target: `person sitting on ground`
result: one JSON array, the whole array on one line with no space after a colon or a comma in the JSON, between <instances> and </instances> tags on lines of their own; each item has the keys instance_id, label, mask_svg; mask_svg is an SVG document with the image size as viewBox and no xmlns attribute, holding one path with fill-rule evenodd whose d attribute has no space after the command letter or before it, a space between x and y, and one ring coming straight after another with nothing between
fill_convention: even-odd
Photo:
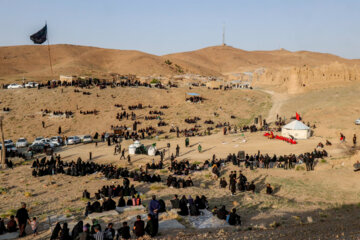
<instances>
[{"instance_id":1,"label":"person sitting on ground","mask_svg":"<svg viewBox=\"0 0 360 240\"><path fill-rule=\"evenodd\" d=\"M83 198L88 199L90 199L90 193L85 189L83 193Z\"/></svg>"},{"instance_id":2,"label":"person sitting on ground","mask_svg":"<svg viewBox=\"0 0 360 240\"><path fill-rule=\"evenodd\" d=\"M159 202L160 207L158 211L158 213L161 213L166 212L166 206L164 200L161 199L157 202Z\"/></svg>"},{"instance_id":3,"label":"person sitting on ground","mask_svg":"<svg viewBox=\"0 0 360 240\"><path fill-rule=\"evenodd\" d=\"M266 187L266 193L270 195L273 193L273 190L270 184L267 184Z\"/></svg>"},{"instance_id":4,"label":"person sitting on ground","mask_svg":"<svg viewBox=\"0 0 360 240\"><path fill-rule=\"evenodd\" d=\"M1 218L0 219L0 235L4 234L6 231L4 220Z\"/></svg>"},{"instance_id":5,"label":"person sitting on ground","mask_svg":"<svg viewBox=\"0 0 360 240\"><path fill-rule=\"evenodd\" d=\"M126 206L124 197L122 195L119 199L118 203L118 207L125 207Z\"/></svg>"},{"instance_id":6,"label":"person sitting on ground","mask_svg":"<svg viewBox=\"0 0 360 240\"><path fill-rule=\"evenodd\" d=\"M226 210L224 204L217 212L217 216L219 219L226 220L226 216L228 215L228 211Z\"/></svg>"},{"instance_id":7,"label":"person sitting on ground","mask_svg":"<svg viewBox=\"0 0 360 240\"><path fill-rule=\"evenodd\" d=\"M227 184L227 183L224 177L220 179L220 187L222 188L226 188Z\"/></svg>"},{"instance_id":8,"label":"person sitting on ground","mask_svg":"<svg viewBox=\"0 0 360 240\"><path fill-rule=\"evenodd\" d=\"M236 208L232 209L232 211L228 216L227 223L228 221L229 225L241 225L241 220L239 215L237 214L236 213L236 209L234 209Z\"/></svg>"},{"instance_id":9,"label":"person sitting on ground","mask_svg":"<svg viewBox=\"0 0 360 240\"><path fill-rule=\"evenodd\" d=\"M67 223L63 223L63 226L60 232L60 240L70 240L72 239L70 235L68 225Z\"/></svg>"},{"instance_id":10,"label":"person sitting on ground","mask_svg":"<svg viewBox=\"0 0 360 240\"><path fill-rule=\"evenodd\" d=\"M153 216L152 214L148 214L148 220L147 224L145 228L145 232L152 237L155 237L157 234L157 230L155 221L156 221Z\"/></svg>"},{"instance_id":11,"label":"person sitting on ground","mask_svg":"<svg viewBox=\"0 0 360 240\"><path fill-rule=\"evenodd\" d=\"M54 230L53 230L51 235L50 240L53 240L58 239L60 231L61 231L61 227L59 222L57 223L56 224Z\"/></svg>"},{"instance_id":12,"label":"person sitting on ground","mask_svg":"<svg viewBox=\"0 0 360 240\"><path fill-rule=\"evenodd\" d=\"M118 233L117 238L118 240L121 235L121 239L130 239L131 237L130 232L130 228L127 223L128 222L123 222L123 226L119 229L118 228Z\"/></svg>"},{"instance_id":13,"label":"person sitting on ground","mask_svg":"<svg viewBox=\"0 0 360 240\"><path fill-rule=\"evenodd\" d=\"M218 211L218 210L217 206L214 206L214 207L211 211L214 216L217 215Z\"/></svg>"},{"instance_id":14,"label":"person sitting on ground","mask_svg":"<svg viewBox=\"0 0 360 240\"><path fill-rule=\"evenodd\" d=\"M139 214L137 217L137 220L135 221L133 229L134 233L137 238L143 237L145 234L145 224L143 220L141 220L141 216Z\"/></svg>"},{"instance_id":15,"label":"person sitting on ground","mask_svg":"<svg viewBox=\"0 0 360 240\"><path fill-rule=\"evenodd\" d=\"M13 214L12 216L11 214L10 219L7 224L7 232L16 232L17 230L17 221L16 223L15 218Z\"/></svg>"},{"instance_id":16,"label":"person sitting on ground","mask_svg":"<svg viewBox=\"0 0 360 240\"><path fill-rule=\"evenodd\" d=\"M182 216L187 216L189 214L187 204L188 204L188 200L186 198L184 194L179 203L180 212L177 213Z\"/></svg>"},{"instance_id":17,"label":"person sitting on ground","mask_svg":"<svg viewBox=\"0 0 360 240\"><path fill-rule=\"evenodd\" d=\"M198 208L194 202L190 204L189 208L190 212L190 216L199 216L200 214L200 212Z\"/></svg>"},{"instance_id":18,"label":"person sitting on ground","mask_svg":"<svg viewBox=\"0 0 360 240\"><path fill-rule=\"evenodd\" d=\"M170 200L171 204L172 204L172 208L175 209L176 209L180 208L179 203L180 205L180 200L178 199L178 195L175 194L174 197L174 199Z\"/></svg>"}]
</instances>

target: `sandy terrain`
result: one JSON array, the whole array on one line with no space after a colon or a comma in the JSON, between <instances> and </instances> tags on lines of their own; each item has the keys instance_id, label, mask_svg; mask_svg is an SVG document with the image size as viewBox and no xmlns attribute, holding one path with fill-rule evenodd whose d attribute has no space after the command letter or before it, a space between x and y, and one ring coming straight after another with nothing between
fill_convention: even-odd
<instances>
[{"instance_id":1,"label":"sandy terrain","mask_svg":"<svg viewBox=\"0 0 360 240\"><path fill-rule=\"evenodd\" d=\"M308 173L301 165L292 170L274 169L257 169L252 171L229 164L222 169L221 176L228 177L230 171L242 169L249 180L254 180L257 190L255 194L245 192L231 196L228 189L221 189L208 170L191 173L195 186L187 189L168 188L162 183L155 184L135 183L136 189L141 191L145 206L153 193L165 200L168 206L173 195L206 195L211 207L225 204L228 210L235 207L243 219L243 226L234 228L209 229L199 230L190 226L186 219L169 216L171 220L177 219L187 227L183 229L161 231L160 239L355 239L359 239L359 174L353 171L353 164L360 159L359 148L353 148L351 140L354 133L360 136L359 127L353 123L360 115L358 60L347 60L332 55L306 52L292 53L284 50L268 52L248 52L228 47L215 47L187 53L174 54L160 57L132 51L127 52L102 49L57 45L58 56L55 60L55 72L73 74L94 69L94 73L106 74L110 72L146 74L177 74L163 62L168 58L187 69L209 74L226 74L266 67L265 73L254 81L255 90L240 90L220 91L199 87L190 89L183 87L166 90L142 88L85 89L92 94L74 93L74 88L0 90L0 108L9 107L11 111L4 114L5 138L15 140L22 136L31 141L38 136L55 136L60 125L65 136L110 132L110 125L125 124L132 128L132 121L119 121L115 119L116 113L122 111L113 104L134 105L139 103L153 107L135 111L141 123L138 128L156 124L157 120L145 121L144 117L151 110L161 110L166 114L162 117L168 126L157 128L165 132L157 138L143 140L144 145L155 143L160 150L171 143L170 153L174 153L176 144L181 146L179 159L187 159L191 162L202 163L214 155L224 158L230 153L235 153L241 150L251 154L258 152L281 155L293 153L298 154L313 150L319 142L331 141L334 145L324 148L331 154L328 158L318 161L314 171ZM48 216L67 216L72 222L83 218L85 202L80 195L85 188L92 194L104 185L122 183L122 180L107 180L100 173L83 177L60 175L35 178L31 176L31 161L25 162L15 159L17 166L13 169L5 169L0 171L0 214L4 217L14 213L21 201L27 201L31 216L37 216L42 223L40 234L36 239L48 239L50 234L45 223ZM274 122L277 114L287 119L299 112L305 121L315 125L314 136L295 145L265 138L261 133L240 133L223 136L220 129L214 130L212 135L191 138L188 150L184 146L184 137L178 138L168 132L172 125L187 129L196 125L184 123L185 118L200 116L201 132L205 130L204 120L212 120L216 123L226 122L239 126L252 123L254 118L260 114L270 122ZM29 58L44 58L46 48L36 53L27 47L0 48L0 77L4 83L24 74L35 78L47 76L47 61L30 63ZM110 163L136 170L154 158L142 155L133 156L130 165L113 155L114 148L101 143L96 147L92 144L62 147L57 151L65 161L75 160L79 157L86 161L91 151L93 155L93 161L99 163ZM40 109L70 111L76 112L73 118L42 116ZM185 103L186 91L200 93L206 100L201 104ZM127 213L114 217L101 218L102 223L114 222L116 227L131 214ZM265 195L265 183L271 183L275 189L274 196ZM170 173L167 169L150 171L161 175L164 181ZM95 109L100 111L98 115L80 115L79 110L87 111ZM347 141L340 144L339 137L340 131L346 135ZM133 142L129 140L121 144L126 148ZM203 153L198 153L197 145L202 144ZM170 109L160 109L160 105L168 105ZM28 59L19 60L23 53ZM46 122L46 127L42 128L41 121ZM167 158L165 166L170 165Z\"/></svg>"}]
</instances>

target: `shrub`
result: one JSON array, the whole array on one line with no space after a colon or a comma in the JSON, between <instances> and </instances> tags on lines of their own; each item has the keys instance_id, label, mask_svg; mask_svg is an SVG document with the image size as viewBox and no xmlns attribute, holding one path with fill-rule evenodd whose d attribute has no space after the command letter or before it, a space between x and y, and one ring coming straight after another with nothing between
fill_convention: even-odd
<instances>
[{"instance_id":1,"label":"shrub","mask_svg":"<svg viewBox=\"0 0 360 240\"><path fill-rule=\"evenodd\" d=\"M30 192L25 192L24 195L26 197L32 197L32 193Z\"/></svg>"},{"instance_id":2,"label":"shrub","mask_svg":"<svg viewBox=\"0 0 360 240\"><path fill-rule=\"evenodd\" d=\"M159 80L155 78L151 80L150 84L157 84L161 83L160 80Z\"/></svg>"}]
</instances>

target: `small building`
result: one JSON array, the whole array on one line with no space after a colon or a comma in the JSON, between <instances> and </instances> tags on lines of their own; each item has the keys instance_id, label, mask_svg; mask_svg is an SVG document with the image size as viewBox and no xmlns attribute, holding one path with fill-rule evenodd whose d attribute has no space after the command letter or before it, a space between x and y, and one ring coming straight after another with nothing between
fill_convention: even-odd
<instances>
[{"instance_id":1,"label":"small building","mask_svg":"<svg viewBox=\"0 0 360 240\"><path fill-rule=\"evenodd\" d=\"M282 127L282 135L283 137L292 138L297 140L300 139L300 140L307 139L311 136L311 129L303 123L301 121L295 120Z\"/></svg>"},{"instance_id":2,"label":"small building","mask_svg":"<svg viewBox=\"0 0 360 240\"><path fill-rule=\"evenodd\" d=\"M60 75L59 80L62 82L67 82L69 83L73 81L74 80L76 80L76 76L70 76Z\"/></svg>"}]
</instances>

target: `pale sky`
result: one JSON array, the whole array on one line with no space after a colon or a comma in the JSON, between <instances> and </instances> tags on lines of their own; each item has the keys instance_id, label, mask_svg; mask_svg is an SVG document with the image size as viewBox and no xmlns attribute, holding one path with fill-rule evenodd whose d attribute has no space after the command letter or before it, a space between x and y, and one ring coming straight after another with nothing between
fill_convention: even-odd
<instances>
[{"instance_id":1,"label":"pale sky","mask_svg":"<svg viewBox=\"0 0 360 240\"><path fill-rule=\"evenodd\" d=\"M360 1L350 0L250 0L183 0L179 1L167 0L35 0L0 0L0 46L32 44L28 36L41 28L47 20L50 44L58 44L62 43L120 49L134 49L158 55L170 53L195 50L200 48L222 44L222 26L226 24L226 43L234 47L246 50L272 50L282 48L292 51L305 50L330 53L349 58L360 58L360 30L358 24L360 20Z\"/></svg>"}]
</instances>

